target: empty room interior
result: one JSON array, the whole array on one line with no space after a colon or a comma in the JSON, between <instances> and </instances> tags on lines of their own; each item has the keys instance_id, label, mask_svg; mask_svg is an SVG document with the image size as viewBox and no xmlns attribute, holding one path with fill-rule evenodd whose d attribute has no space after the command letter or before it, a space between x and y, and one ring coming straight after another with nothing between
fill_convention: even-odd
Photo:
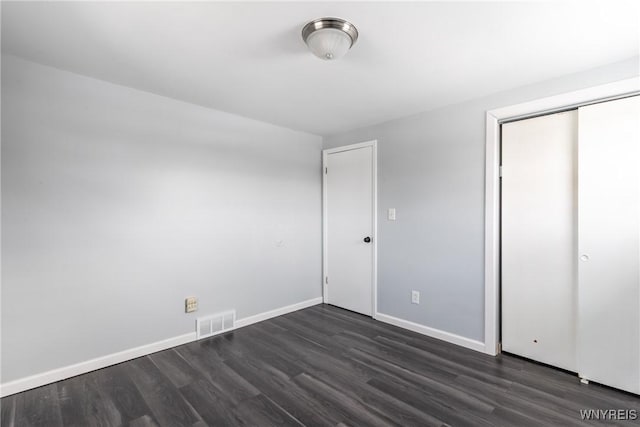
<instances>
[{"instance_id":1,"label":"empty room interior","mask_svg":"<svg viewBox=\"0 0 640 427\"><path fill-rule=\"evenodd\" d=\"M275 2L211 1L1 1L1 248L0 423L2 427L357 426L535 426L640 425L640 1Z\"/></svg>"}]
</instances>

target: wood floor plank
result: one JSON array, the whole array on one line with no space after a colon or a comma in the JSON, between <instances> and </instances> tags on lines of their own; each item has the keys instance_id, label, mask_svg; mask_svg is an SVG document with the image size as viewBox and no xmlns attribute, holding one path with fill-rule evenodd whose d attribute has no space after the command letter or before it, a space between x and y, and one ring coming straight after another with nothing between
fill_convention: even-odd
<instances>
[{"instance_id":1,"label":"wood floor plank","mask_svg":"<svg viewBox=\"0 0 640 427\"><path fill-rule=\"evenodd\" d=\"M143 415L143 416L131 421L129 424L129 427L159 427L158 425L150 415Z\"/></svg>"},{"instance_id":2,"label":"wood floor plank","mask_svg":"<svg viewBox=\"0 0 640 427\"><path fill-rule=\"evenodd\" d=\"M295 357L280 346L276 345L271 341L251 327L242 329L236 336L235 340L241 344L245 350L245 354L259 354L261 359L290 377L296 376L302 372L302 368L297 365Z\"/></svg>"},{"instance_id":3,"label":"wood floor plank","mask_svg":"<svg viewBox=\"0 0 640 427\"><path fill-rule=\"evenodd\" d=\"M174 348L184 359L186 355L199 355L200 358L213 362L221 362L225 359L219 354L224 351L217 349L215 345L223 340L226 341L224 335L216 336L199 340L180 346Z\"/></svg>"},{"instance_id":4,"label":"wood floor plank","mask_svg":"<svg viewBox=\"0 0 640 427\"><path fill-rule=\"evenodd\" d=\"M310 310L299 313L299 315L308 317L310 322L317 322L321 323L323 322L334 327L339 332L346 330L354 332L366 337L371 338L380 335L379 331L367 324L364 324L358 321L341 317L343 316L337 315L328 316L314 310Z\"/></svg>"},{"instance_id":5,"label":"wood floor plank","mask_svg":"<svg viewBox=\"0 0 640 427\"><path fill-rule=\"evenodd\" d=\"M58 383L58 389L61 413L65 426L83 427L98 426L114 426L123 425L124 421L121 414L113 400L99 385L97 379L99 372L90 372L92 373L71 378L68 380Z\"/></svg>"},{"instance_id":6,"label":"wood floor plank","mask_svg":"<svg viewBox=\"0 0 640 427\"><path fill-rule=\"evenodd\" d=\"M134 382L152 412L155 419L161 426L190 427L201 419L195 410L185 401L183 397L175 387L151 361L148 357L144 357L128 362L124 364L126 372Z\"/></svg>"},{"instance_id":7,"label":"wood floor plank","mask_svg":"<svg viewBox=\"0 0 640 427\"><path fill-rule=\"evenodd\" d=\"M181 393L190 404L198 413L203 419L207 423L212 426L233 426L242 425L241 421L237 416L234 409L236 405L225 393L210 382L202 379L184 386L180 389Z\"/></svg>"},{"instance_id":8,"label":"wood floor plank","mask_svg":"<svg viewBox=\"0 0 640 427\"><path fill-rule=\"evenodd\" d=\"M219 335L4 398L0 401L2 426L17 427L117 426L146 427L269 426L273 425L321 427L348 426L529 426L640 426L640 419L625 421L608 420L590 421L580 419L580 410L635 410L640 415L640 397L596 384L581 385L576 375L504 353L494 357L415 333L345 310L322 304Z\"/></svg>"},{"instance_id":9,"label":"wood floor plank","mask_svg":"<svg viewBox=\"0 0 640 427\"><path fill-rule=\"evenodd\" d=\"M324 315L330 319L341 318L355 324L359 324L376 331L378 335L396 339L403 341L414 339L421 341L426 341L431 345L437 345L443 342L434 338L428 337L409 330L403 329L392 325L377 321L369 317L345 310L326 304L310 307L309 310L313 310ZM346 329L355 331L350 327Z\"/></svg>"},{"instance_id":10,"label":"wood floor plank","mask_svg":"<svg viewBox=\"0 0 640 427\"><path fill-rule=\"evenodd\" d=\"M393 426L398 424L387 418L375 414L359 401L350 397L338 389L333 387L306 373L303 373L294 378L295 382L312 396L316 399L322 402L323 406L329 407L342 418L341 422L351 425L384 426Z\"/></svg>"},{"instance_id":11,"label":"wood floor plank","mask_svg":"<svg viewBox=\"0 0 640 427\"><path fill-rule=\"evenodd\" d=\"M198 380L201 374L189 364L173 349L167 350L155 353L149 356L149 358L168 379L172 382L174 386L179 388Z\"/></svg>"},{"instance_id":12,"label":"wood floor plank","mask_svg":"<svg viewBox=\"0 0 640 427\"><path fill-rule=\"evenodd\" d=\"M352 348L346 353L345 358L352 363L353 366L366 366L370 369L380 372L390 373L407 377L412 375L420 375L444 383L449 383L457 377L458 373L447 370L436 364L425 363L418 365L406 363L404 357L388 353L372 352L358 348Z\"/></svg>"},{"instance_id":13,"label":"wood floor plank","mask_svg":"<svg viewBox=\"0 0 640 427\"><path fill-rule=\"evenodd\" d=\"M412 406L441 420L446 424L458 426L484 426L488 427L493 425L479 417L471 416L469 412L462 411L454 405L448 405L428 395L417 393L414 388L398 381L393 381L388 378L382 379L375 378L369 381L370 385L391 396L394 396Z\"/></svg>"},{"instance_id":14,"label":"wood floor plank","mask_svg":"<svg viewBox=\"0 0 640 427\"><path fill-rule=\"evenodd\" d=\"M54 427L63 426L63 422L60 410L60 405L56 383L54 383L15 395L15 414L14 423L16 427Z\"/></svg>"},{"instance_id":15,"label":"wood floor plank","mask_svg":"<svg viewBox=\"0 0 640 427\"><path fill-rule=\"evenodd\" d=\"M286 426L297 427L304 426L301 422L272 401L263 395L259 395L245 401L236 408L235 411L239 418L242 419L244 425L249 426L259 426L263 427L280 426Z\"/></svg>"},{"instance_id":16,"label":"wood floor plank","mask_svg":"<svg viewBox=\"0 0 640 427\"><path fill-rule=\"evenodd\" d=\"M313 328L286 316L282 316L271 320L279 324L284 326L288 329L289 335L287 336L298 338L308 342L309 344L322 349L330 351L335 354L339 354L347 350L333 339L334 335L330 335L321 333Z\"/></svg>"},{"instance_id":17,"label":"wood floor plank","mask_svg":"<svg viewBox=\"0 0 640 427\"><path fill-rule=\"evenodd\" d=\"M198 349L191 347L183 346L175 350L191 365L220 390L225 392L232 402L235 404L252 397L256 396L261 393L250 383L231 369L217 357L211 357L211 352L206 346ZM214 339L225 339L222 337L217 337Z\"/></svg>"},{"instance_id":18,"label":"wood floor plank","mask_svg":"<svg viewBox=\"0 0 640 427\"><path fill-rule=\"evenodd\" d=\"M316 334L324 334L329 336L333 336L342 331L342 329L333 323L330 318L322 319L318 322L316 319L312 318L302 310L284 316L292 321L308 327L314 330Z\"/></svg>"},{"instance_id":19,"label":"wood floor plank","mask_svg":"<svg viewBox=\"0 0 640 427\"><path fill-rule=\"evenodd\" d=\"M151 412L136 386L127 374L123 365L119 364L95 372L96 376L96 383L102 392L109 397L119 412L121 416L123 423L132 422L146 416L148 417Z\"/></svg>"},{"instance_id":20,"label":"wood floor plank","mask_svg":"<svg viewBox=\"0 0 640 427\"><path fill-rule=\"evenodd\" d=\"M512 427L516 426L521 427L550 427L542 420L537 419L530 415L525 414L503 407L497 407L492 416L491 421L493 425L503 427Z\"/></svg>"},{"instance_id":21,"label":"wood floor plank","mask_svg":"<svg viewBox=\"0 0 640 427\"><path fill-rule=\"evenodd\" d=\"M320 357L307 358L302 362L306 372L323 381L330 384L368 408L368 410L381 416L395 421L402 426L442 426L442 421L430 416L390 396L380 392L366 383L371 379L372 369L357 369L353 370L347 362L327 354Z\"/></svg>"},{"instance_id":22,"label":"wood floor plank","mask_svg":"<svg viewBox=\"0 0 640 427\"><path fill-rule=\"evenodd\" d=\"M404 387L413 389L415 393L428 396L435 401L452 406L458 410L466 411L490 413L495 409L495 405L487 401L480 396L467 392L462 388L452 386L453 382L447 378L434 378L404 369L397 365L372 358L368 358L369 366L379 371L376 377L379 380L400 384Z\"/></svg>"},{"instance_id":23,"label":"wood floor plank","mask_svg":"<svg viewBox=\"0 0 640 427\"><path fill-rule=\"evenodd\" d=\"M508 420L517 417L523 417L530 420L526 422L530 424L535 420L546 425L561 425L565 426L594 425L580 419L580 409L601 408L602 402L597 403L593 406L582 406L579 402L575 402L575 407L567 408L563 400L549 396L542 398L544 394L541 390L536 393L530 390L524 394L518 384L514 384L507 390L490 384L486 384L477 379L461 375L455 382L463 385L471 393L482 394L483 398L492 400L496 406L496 410L493 415L496 416L500 414ZM616 406L616 410L624 408ZM608 425L615 425L614 421ZM494 416L488 419L494 420Z\"/></svg>"},{"instance_id":24,"label":"wood floor plank","mask_svg":"<svg viewBox=\"0 0 640 427\"><path fill-rule=\"evenodd\" d=\"M251 330L252 335L255 339L265 343L268 342L270 346L276 348L279 353L284 357L294 362L300 358L305 357L317 347L312 342L303 339L294 333L287 331L287 334L269 334L268 329L263 327L261 324L256 324Z\"/></svg>"},{"instance_id":25,"label":"wood floor plank","mask_svg":"<svg viewBox=\"0 0 640 427\"><path fill-rule=\"evenodd\" d=\"M186 346L191 346L200 345L207 348L210 351L215 352L222 361L242 355L244 350L241 346L237 345L235 341L236 331L233 331L228 333L189 344Z\"/></svg>"},{"instance_id":26,"label":"wood floor plank","mask_svg":"<svg viewBox=\"0 0 640 427\"><path fill-rule=\"evenodd\" d=\"M0 426L11 427L15 427L15 422L14 424L16 407L15 406L15 394L7 397L0 400Z\"/></svg>"},{"instance_id":27,"label":"wood floor plank","mask_svg":"<svg viewBox=\"0 0 640 427\"><path fill-rule=\"evenodd\" d=\"M339 421L334 414L297 385L285 374L259 360L260 359L230 359L224 362L235 371L281 407L305 425L314 426L334 426Z\"/></svg>"}]
</instances>

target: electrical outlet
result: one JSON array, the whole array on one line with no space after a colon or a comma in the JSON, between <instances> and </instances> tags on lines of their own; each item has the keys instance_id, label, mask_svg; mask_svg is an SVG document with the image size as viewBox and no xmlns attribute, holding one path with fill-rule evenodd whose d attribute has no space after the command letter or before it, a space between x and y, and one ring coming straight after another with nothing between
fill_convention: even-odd
<instances>
[{"instance_id":1,"label":"electrical outlet","mask_svg":"<svg viewBox=\"0 0 640 427\"><path fill-rule=\"evenodd\" d=\"M397 220L396 219L396 209L394 208L389 208L388 211L388 220L393 221Z\"/></svg>"},{"instance_id":2,"label":"electrical outlet","mask_svg":"<svg viewBox=\"0 0 640 427\"><path fill-rule=\"evenodd\" d=\"M198 310L198 302L196 297L189 297L185 299L185 312L188 313L194 312Z\"/></svg>"},{"instance_id":3,"label":"electrical outlet","mask_svg":"<svg viewBox=\"0 0 640 427\"><path fill-rule=\"evenodd\" d=\"M420 292L418 291L413 290L411 294L411 302L414 304L419 304L420 302Z\"/></svg>"}]
</instances>

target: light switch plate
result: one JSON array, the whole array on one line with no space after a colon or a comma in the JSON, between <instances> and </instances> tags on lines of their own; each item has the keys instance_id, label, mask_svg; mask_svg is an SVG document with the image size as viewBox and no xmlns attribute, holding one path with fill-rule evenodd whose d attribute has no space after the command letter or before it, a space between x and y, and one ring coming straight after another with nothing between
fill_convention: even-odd
<instances>
[{"instance_id":1,"label":"light switch plate","mask_svg":"<svg viewBox=\"0 0 640 427\"><path fill-rule=\"evenodd\" d=\"M388 220L395 221L396 219L396 209L394 208L389 208L388 211Z\"/></svg>"}]
</instances>

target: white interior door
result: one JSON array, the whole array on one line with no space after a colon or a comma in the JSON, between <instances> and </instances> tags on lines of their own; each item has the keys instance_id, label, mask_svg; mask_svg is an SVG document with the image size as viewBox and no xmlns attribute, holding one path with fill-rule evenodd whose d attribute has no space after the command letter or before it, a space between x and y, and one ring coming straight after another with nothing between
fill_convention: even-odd
<instances>
[{"instance_id":1,"label":"white interior door","mask_svg":"<svg viewBox=\"0 0 640 427\"><path fill-rule=\"evenodd\" d=\"M579 130L580 136L579 159L579 277L578 368L580 375L585 378L640 394L640 95L579 108Z\"/></svg>"},{"instance_id":2,"label":"white interior door","mask_svg":"<svg viewBox=\"0 0 640 427\"><path fill-rule=\"evenodd\" d=\"M354 148L334 149L325 151L325 165L326 170L325 187L325 274L325 302L366 315L372 315L373 286L374 234L373 206L374 196L374 147L370 145L363 146L359 145Z\"/></svg>"},{"instance_id":3,"label":"white interior door","mask_svg":"<svg viewBox=\"0 0 640 427\"><path fill-rule=\"evenodd\" d=\"M576 372L576 305L577 267L575 259L577 240L576 220L577 196L577 112L576 110L502 124L502 177L501 230L502 348L506 351Z\"/></svg>"}]
</instances>

